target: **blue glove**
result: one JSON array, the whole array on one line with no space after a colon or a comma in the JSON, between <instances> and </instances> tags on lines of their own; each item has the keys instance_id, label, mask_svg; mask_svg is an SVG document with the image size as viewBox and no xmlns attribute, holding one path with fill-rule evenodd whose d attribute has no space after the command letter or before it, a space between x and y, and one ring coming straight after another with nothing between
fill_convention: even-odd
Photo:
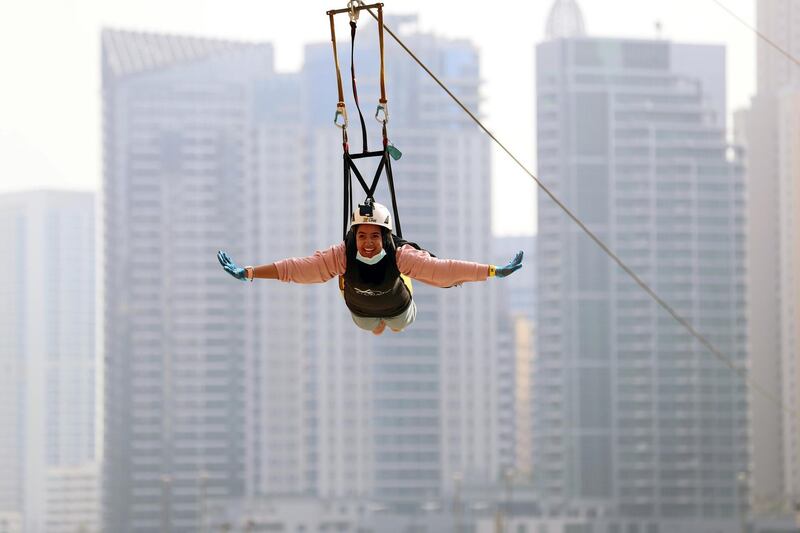
<instances>
[{"instance_id":1,"label":"blue glove","mask_svg":"<svg viewBox=\"0 0 800 533\"><path fill-rule=\"evenodd\" d=\"M519 251L515 256L506 266L502 267L497 267L495 270L495 276L501 278L505 277L513 273L522 267L523 251Z\"/></svg>"},{"instance_id":2,"label":"blue glove","mask_svg":"<svg viewBox=\"0 0 800 533\"><path fill-rule=\"evenodd\" d=\"M225 271L235 278L243 281L247 281L246 272L245 268L237 266L224 251L218 251L217 256L219 262Z\"/></svg>"}]
</instances>

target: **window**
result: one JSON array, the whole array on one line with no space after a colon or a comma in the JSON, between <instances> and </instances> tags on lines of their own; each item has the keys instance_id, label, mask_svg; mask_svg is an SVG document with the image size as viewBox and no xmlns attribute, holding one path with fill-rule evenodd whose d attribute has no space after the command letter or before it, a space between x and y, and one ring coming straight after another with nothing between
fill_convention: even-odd
<instances>
[{"instance_id":1,"label":"window","mask_svg":"<svg viewBox=\"0 0 800 533\"><path fill-rule=\"evenodd\" d=\"M576 211L579 217L590 223L607 223L609 215L608 210L608 192L609 188L608 165L578 164L575 177Z\"/></svg>"},{"instance_id":2,"label":"window","mask_svg":"<svg viewBox=\"0 0 800 533\"><path fill-rule=\"evenodd\" d=\"M608 120L608 93L576 93L574 111L575 115L576 149L577 154L583 156L607 156L609 135Z\"/></svg>"}]
</instances>

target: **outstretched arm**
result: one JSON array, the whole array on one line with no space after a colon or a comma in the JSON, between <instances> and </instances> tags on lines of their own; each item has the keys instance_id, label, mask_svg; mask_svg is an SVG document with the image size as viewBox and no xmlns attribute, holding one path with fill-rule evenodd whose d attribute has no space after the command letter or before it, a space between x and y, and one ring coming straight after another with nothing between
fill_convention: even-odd
<instances>
[{"instance_id":1,"label":"outstretched arm","mask_svg":"<svg viewBox=\"0 0 800 533\"><path fill-rule=\"evenodd\" d=\"M483 281L492 276L505 277L522 267L522 252L518 253L516 257L507 265L503 267L496 267L492 265L465 261L440 259L431 256L428 252L416 249L409 245L398 248L397 257L397 262L399 270L410 277L429 284L440 287L448 287L466 282Z\"/></svg>"},{"instance_id":2,"label":"outstretched arm","mask_svg":"<svg viewBox=\"0 0 800 533\"><path fill-rule=\"evenodd\" d=\"M249 269L249 278L251 281L256 278L267 279L278 279L278 272L277 267L275 263L265 264L265 265L245 267L247 269Z\"/></svg>"},{"instance_id":3,"label":"outstretched arm","mask_svg":"<svg viewBox=\"0 0 800 533\"><path fill-rule=\"evenodd\" d=\"M217 255L220 263L227 273L238 279L251 281L256 278L267 279L277 279L285 282L308 283L319 283L327 281L335 276L343 274L346 267L346 261L344 251L344 242L308 257L298 258L291 258L264 265L241 267L232 262L225 252L220 251Z\"/></svg>"}]
</instances>

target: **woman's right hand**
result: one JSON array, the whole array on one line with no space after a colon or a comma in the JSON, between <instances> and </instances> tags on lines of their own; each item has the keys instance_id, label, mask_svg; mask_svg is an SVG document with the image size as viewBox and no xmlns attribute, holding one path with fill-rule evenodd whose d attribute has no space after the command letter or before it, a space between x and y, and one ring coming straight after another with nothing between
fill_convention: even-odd
<instances>
[{"instance_id":1,"label":"woman's right hand","mask_svg":"<svg viewBox=\"0 0 800 533\"><path fill-rule=\"evenodd\" d=\"M235 278L243 281L247 281L247 276L246 269L235 264L224 251L218 251L217 256L219 262L225 271Z\"/></svg>"}]
</instances>

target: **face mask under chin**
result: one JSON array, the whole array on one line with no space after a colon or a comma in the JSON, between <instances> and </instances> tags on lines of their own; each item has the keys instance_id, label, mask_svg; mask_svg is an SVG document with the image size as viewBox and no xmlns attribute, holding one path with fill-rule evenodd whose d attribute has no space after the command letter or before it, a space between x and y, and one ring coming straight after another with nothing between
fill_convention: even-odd
<instances>
[{"instance_id":1,"label":"face mask under chin","mask_svg":"<svg viewBox=\"0 0 800 533\"><path fill-rule=\"evenodd\" d=\"M385 249L381 249L381 251L374 256L370 258L365 257L357 251L356 256L357 260L368 265L373 265L377 263L387 255Z\"/></svg>"}]
</instances>

